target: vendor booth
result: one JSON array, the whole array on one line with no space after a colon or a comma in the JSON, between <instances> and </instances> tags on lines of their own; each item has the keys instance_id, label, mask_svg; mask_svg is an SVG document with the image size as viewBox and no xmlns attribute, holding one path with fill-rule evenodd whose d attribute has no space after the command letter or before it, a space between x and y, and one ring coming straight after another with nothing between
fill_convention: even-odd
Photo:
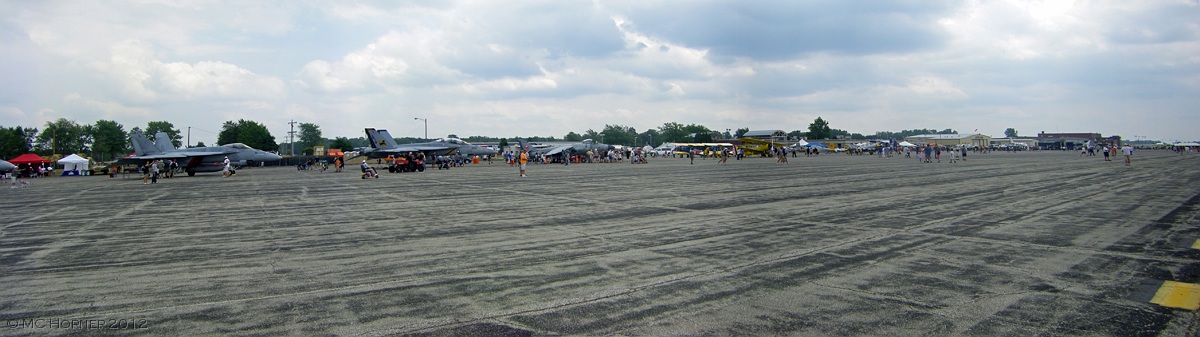
<instances>
[{"instance_id":1,"label":"vendor booth","mask_svg":"<svg viewBox=\"0 0 1200 337\"><path fill-rule=\"evenodd\" d=\"M34 177L44 172L38 169L41 167L52 162L41 157L35 154L24 154L7 161L18 166L17 175L23 177Z\"/></svg>"},{"instance_id":2,"label":"vendor booth","mask_svg":"<svg viewBox=\"0 0 1200 337\"><path fill-rule=\"evenodd\" d=\"M87 175L90 161L86 158L81 157L76 154L72 154L57 161L58 164L63 165L63 172L60 176L74 176Z\"/></svg>"}]
</instances>

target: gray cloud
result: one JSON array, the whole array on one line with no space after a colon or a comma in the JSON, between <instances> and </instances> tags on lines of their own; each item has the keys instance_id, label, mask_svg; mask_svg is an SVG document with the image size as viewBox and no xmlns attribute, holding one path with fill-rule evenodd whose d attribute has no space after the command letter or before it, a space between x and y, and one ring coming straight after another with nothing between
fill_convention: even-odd
<instances>
[{"instance_id":1,"label":"gray cloud","mask_svg":"<svg viewBox=\"0 0 1200 337\"><path fill-rule=\"evenodd\" d=\"M667 4L653 10L631 10L627 14L640 30L652 35L679 42L690 47L712 49L715 59L728 59L740 57L764 60L780 60L808 54L825 52L856 55L886 53L904 53L937 48L946 42L947 37L936 24L936 18L947 13L953 8L944 4L926 2L894 3L839 1L769 1L765 2L687 2Z\"/></svg>"}]
</instances>

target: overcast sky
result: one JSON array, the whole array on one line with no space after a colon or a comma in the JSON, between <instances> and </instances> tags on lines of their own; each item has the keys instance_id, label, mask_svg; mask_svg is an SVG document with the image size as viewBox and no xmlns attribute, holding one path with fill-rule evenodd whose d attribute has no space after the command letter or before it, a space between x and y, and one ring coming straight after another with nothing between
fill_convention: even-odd
<instances>
[{"instance_id":1,"label":"overcast sky","mask_svg":"<svg viewBox=\"0 0 1200 337\"><path fill-rule=\"evenodd\" d=\"M394 136L424 136L424 123L413 118L428 118L429 136L558 136L619 123L642 131L670 122L701 124L715 130L742 128L804 130L818 116L835 128L864 134L925 127L999 136L1010 126L1026 137L1045 132L1096 132L1133 139L1196 140L1200 101L1200 2L1196 0L1080 1L651 1L444 1L36 1L0 0L0 126L40 126L61 116L88 125L100 119L115 120L128 128L166 119L182 130L192 127L191 140L212 144L223 121L245 119L264 123L280 143L285 141L289 120L319 124L326 137L361 137L366 127L389 129Z\"/></svg>"}]
</instances>

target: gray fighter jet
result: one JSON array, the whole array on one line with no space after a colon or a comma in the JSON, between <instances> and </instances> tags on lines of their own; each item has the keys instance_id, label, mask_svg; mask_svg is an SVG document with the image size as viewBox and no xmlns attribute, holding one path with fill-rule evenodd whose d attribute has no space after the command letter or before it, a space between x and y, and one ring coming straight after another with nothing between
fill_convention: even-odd
<instances>
[{"instance_id":1,"label":"gray fighter jet","mask_svg":"<svg viewBox=\"0 0 1200 337\"><path fill-rule=\"evenodd\" d=\"M521 147L530 153L530 155L538 156L543 155L556 160L564 155L571 156L581 155L585 154L589 151L595 152L609 151L615 148L611 145L596 142L591 139L586 139L579 143L547 147L534 147L526 143L525 139L519 139L518 141Z\"/></svg>"},{"instance_id":2,"label":"gray fighter jet","mask_svg":"<svg viewBox=\"0 0 1200 337\"><path fill-rule=\"evenodd\" d=\"M0 172L7 172L16 170L17 166L9 162L2 160L0 160Z\"/></svg>"},{"instance_id":3,"label":"gray fighter jet","mask_svg":"<svg viewBox=\"0 0 1200 337\"><path fill-rule=\"evenodd\" d=\"M224 166L223 162L226 157L230 160L231 166L240 167L257 164L262 162L280 160L281 156L252 148L240 143L225 144L220 146L177 149L172 145L165 132L159 132L156 136L157 142L152 142L140 132L132 132L130 138L136 154L117 161L118 164L134 164L141 165L148 161L159 160L175 160L179 165L190 176L194 176L198 172L217 172L223 170Z\"/></svg>"},{"instance_id":4,"label":"gray fighter jet","mask_svg":"<svg viewBox=\"0 0 1200 337\"><path fill-rule=\"evenodd\" d=\"M394 139L387 130L382 129L366 128L365 130L368 140L371 144L371 148L362 152L370 158L384 158L390 156L399 156L411 152L422 152L429 156L443 156L457 153L469 156L490 156L498 154L496 150L481 147L456 138L443 138L432 142L405 144L397 144Z\"/></svg>"}]
</instances>

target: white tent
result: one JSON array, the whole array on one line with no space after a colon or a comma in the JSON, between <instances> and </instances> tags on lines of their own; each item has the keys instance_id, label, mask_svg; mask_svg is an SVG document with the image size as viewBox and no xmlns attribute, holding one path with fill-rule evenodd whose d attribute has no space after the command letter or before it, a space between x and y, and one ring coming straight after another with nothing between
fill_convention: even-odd
<instances>
[{"instance_id":1,"label":"white tent","mask_svg":"<svg viewBox=\"0 0 1200 337\"><path fill-rule=\"evenodd\" d=\"M72 154L57 161L57 163L62 164L64 167L63 175L82 175L89 167L89 160L75 154Z\"/></svg>"},{"instance_id":2,"label":"white tent","mask_svg":"<svg viewBox=\"0 0 1200 337\"><path fill-rule=\"evenodd\" d=\"M906 141L903 141L898 144L898 145L902 147L915 147L916 145Z\"/></svg>"},{"instance_id":3,"label":"white tent","mask_svg":"<svg viewBox=\"0 0 1200 337\"><path fill-rule=\"evenodd\" d=\"M808 145L808 142L802 139L801 139L793 146L796 147L802 147Z\"/></svg>"}]
</instances>

